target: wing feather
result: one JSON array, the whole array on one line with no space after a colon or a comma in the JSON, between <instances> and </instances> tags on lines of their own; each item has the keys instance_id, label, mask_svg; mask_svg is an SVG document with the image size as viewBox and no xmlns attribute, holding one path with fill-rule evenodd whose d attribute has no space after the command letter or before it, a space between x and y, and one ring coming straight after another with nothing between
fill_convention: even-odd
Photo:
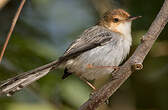
<instances>
[{"instance_id":1,"label":"wing feather","mask_svg":"<svg viewBox=\"0 0 168 110\"><path fill-rule=\"evenodd\" d=\"M83 32L79 37L79 38L74 41L65 52L63 56L59 58L62 59L66 60L77 56L84 52L85 52L98 46L102 46L102 44L106 44L105 43L110 41L114 39L117 35L117 33L115 33L108 29L101 26L94 26L90 28Z\"/></svg>"}]
</instances>

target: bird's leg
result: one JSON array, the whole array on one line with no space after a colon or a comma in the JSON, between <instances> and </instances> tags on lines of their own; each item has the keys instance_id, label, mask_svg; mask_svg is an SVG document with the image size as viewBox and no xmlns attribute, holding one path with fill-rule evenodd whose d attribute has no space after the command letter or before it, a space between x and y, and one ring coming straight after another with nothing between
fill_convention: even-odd
<instances>
[{"instance_id":1,"label":"bird's leg","mask_svg":"<svg viewBox=\"0 0 168 110\"><path fill-rule=\"evenodd\" d=\"M81 81L82 80L91 87L93 91L90 93L89 97L92 97L93 96L95 91L96 91L96 87L94 86L88 81L84 78L80 77Z\"/></svg>"},{"instance_id":2,"label":"bird's leg","mask_svg":"<svg viewBox=\"0 0 168 110\"><path fill-rule=\"evenodd\" d=\"M111 68L115 70L116 71L120 70L119 69L119 66L93 66L92 64L88 64L87 67L87 68L91 69L96 68Z\"/></svg>"},{"instance_id":3,"label":"bird's leg","mask_svg":"<svg viewBox=\"0 0 168 110\"><path fill-rule=\"evenodd\" d=\"M90 94L89 97L92 97L94 94L96 90L96 89L90 82L85 79L80 77L80 79L81 79L90 86L93 90ZM109 103L109 100L108 98L105 102L108 106Z\"/></svg>"},{"instance_id":4,"label":"bird's leg","mask_svg":"<svg viewBox=\"0 0 168 110\"><path fill-rule=\"evenodd\" d=\"M94 92L96 89L97 88L93 86L90 82L83 78L79 78L81 79L93 89Z\"/></svg>"}]
</instances>

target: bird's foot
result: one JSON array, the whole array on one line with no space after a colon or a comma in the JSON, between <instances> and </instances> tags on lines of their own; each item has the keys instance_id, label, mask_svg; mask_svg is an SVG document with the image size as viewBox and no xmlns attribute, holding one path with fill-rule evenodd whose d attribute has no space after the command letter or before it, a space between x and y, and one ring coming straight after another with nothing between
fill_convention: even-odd
<instances>
[{"instance_id":1,"label":"bird's foot","mask_svg":"<svg viewBox=\"0 0 168 110\"><path fill-rule=\"evenodd\" d=\"M113 66L114 70L115 73L117 71L121 68L118 66Z\"/></svg>"},{"instance_id":2,"label":"bird's foot","mask_svg":"<svg viewBox=\"0 0 168 110\"><path fill-rule=\"evenodd\" d=\"M93 90L90 94L89 96L90 98L95 94L95 90Z\"/></svg>"},{"instance_id":3,"label":"bird's foot","mask_svg":"<svg viewBox=\"0 0 168 110\"><path fill-rule=\"evenodd\" d=\"M107 106L110 102L108 98L105 102L106 105L107 103Z\"/></svg>"}]
</instances>

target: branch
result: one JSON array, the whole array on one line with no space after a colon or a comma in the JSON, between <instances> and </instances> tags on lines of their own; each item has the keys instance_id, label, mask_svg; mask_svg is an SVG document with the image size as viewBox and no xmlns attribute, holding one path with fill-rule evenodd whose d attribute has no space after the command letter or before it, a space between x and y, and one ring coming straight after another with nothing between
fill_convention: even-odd
<instances>
[{"instance_id":1,"label":"branch","mask_svg":"<svg viewBox=\"0 0 168 110\"><path fill-rule=\"evenodd\" d=\"M4 44L3 48L0 55L0 63L1 63L4 53L8 44L10 38L14 29L19 16L22 9L26 0L22 0L22 1L18 9L14 18L13 17L13 21L7 36L6 39L5 43Z\"/></svg>"},{"instance_id":2,"label":"branch","mask_svg":"<svg viewBox=\"0 0 168 110\"><path fill-rule=\"evenodd\" d=\"M113 80L108 83L101 88L92 95L93 96L78 109L81 110L94 110L103 103L119 88L128 78L135 70L139 70L143 68L142 64L146 56L150 50L153 44L156 40L161 32L168 21L168 0L165 0L165 1L160 11L155 19L151 25L147 33L142 37L141 42L141 43L137 48L133 54L120 68L117 72L113 72L116 76L115 80Z\"/></svg>"}]
</instances>

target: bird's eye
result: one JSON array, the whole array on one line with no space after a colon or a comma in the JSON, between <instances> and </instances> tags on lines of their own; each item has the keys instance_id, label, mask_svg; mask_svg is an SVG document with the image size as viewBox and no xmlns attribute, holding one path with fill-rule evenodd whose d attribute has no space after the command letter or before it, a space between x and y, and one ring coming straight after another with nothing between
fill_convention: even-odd
<instances>
[{"instance_id":1,"label":"bird's eye","mask_svg":"<svg viewBox=\"0 0 168 110\"><path fill-rule=\"evenodd\" d=\"M118 22L120 20L118 18L114 18L114 22Z\"/></svg>"}]
</instances>

